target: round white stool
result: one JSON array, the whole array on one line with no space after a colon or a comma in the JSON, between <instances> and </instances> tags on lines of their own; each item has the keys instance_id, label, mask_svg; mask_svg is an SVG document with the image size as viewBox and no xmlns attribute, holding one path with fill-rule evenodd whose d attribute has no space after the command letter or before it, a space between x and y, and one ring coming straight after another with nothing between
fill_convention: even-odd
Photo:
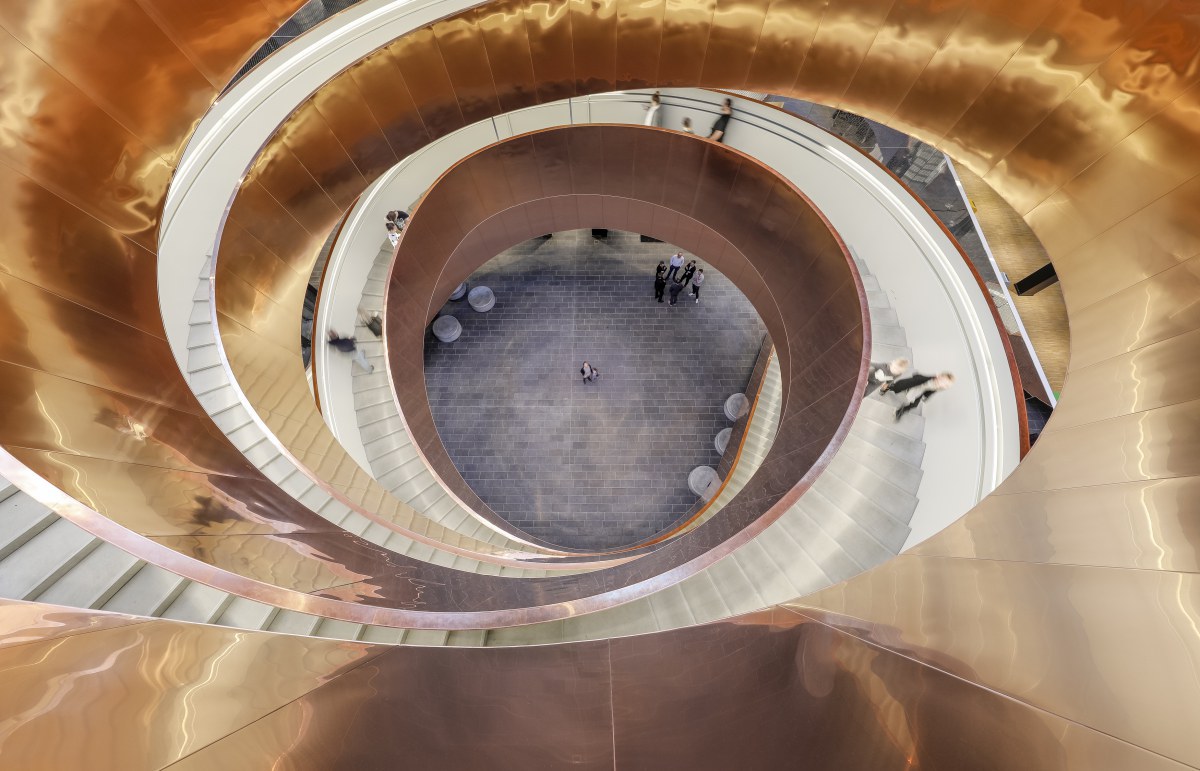
<instances>
[{"instance_id":1,"label":"round white stool","mask_svg":"<svg viewBox=\"0 0 1200 771\"><path fill-rule=\"evenodd\" d=\"M711 466L698 466L689 473L688 484L692 492L702 499L709 500L719 487L720 481L718 474Z\"/></svg>"},{"instance_id":2,"label":"round white stool","mask_svg":"<svg viewBox=\"0 0 1200 771\"><path fill-rule=\"evenodd\" d=\"M714 446L718 454L723 455L725 453L732 434L732 427L728 427L718 432L714 440Z\"/></svg>"},{"instance_id":3,"label":"round white stool","mask_svg":"<svg viewBox=\"0 0 1200 771\"><path fill-rule=\"evenodd\" d=\"M447 343L457 340L461 334L462 330L461 324L455 316L451 315L439 316L432 324L432 330L434 335L440 342Z\"/></svg>"},{"instance_id":4,"label":"round white stool","mask_svg":"<svg viewBox=\"0 0 1200 771\"><path fill-rule=\"evenodd\" d=\"M462 299L468 293L468 282L464 282L459 284L450 296L448 301L457 301Z\"/></svg>"},{"instance_id":5,"label":"round white stool","mask_svg":"<svg viewBox=\"0 0 1200 771\"><path fill-rule=\"evenodd\" d=\"M468 302L475 311L480 312L486 312L492 309L495 303L495 296L492 290L485 286L477 286L469 291L468 296Z\"/></svg>"},{"instance_id":6,"label":"round white stool","mask_svg":"<svg viewBox=\"0 0 1200 771\"><path fill-rule=\"evenodd\" d=\"M749 409L750 403L748 398L742 393L736 393L727 398L724 404L724 413L728 420L735 421L745 416Z\"/></svg>"}]
</instances>

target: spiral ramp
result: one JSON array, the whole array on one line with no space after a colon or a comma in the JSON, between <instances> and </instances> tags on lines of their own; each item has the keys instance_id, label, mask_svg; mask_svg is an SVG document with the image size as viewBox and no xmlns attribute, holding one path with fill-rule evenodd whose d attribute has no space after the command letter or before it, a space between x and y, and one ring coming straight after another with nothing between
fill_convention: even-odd
<instances>
[{"instance_id":1,"label":"spiral ramp","mask_svg":"<svg viewBox=\"0 0 1200 771\"><path fill-rule=\"evenodd\" d=\"M291 116L270 156L247 173L218 247L207 328L235 395L191 397L166 338L209 344L187 330L164 330L151 303L158 213L199 104L210 103L248 54L302 3L209 4L202 8L148 0L132 4L0 9L7 88L25 107L7 113L0 183L16 202L3 234L5 418L0 429L6 485L0 507L0 653L0 766L16 768L666 767L979 768L1182 768L1200 765L1189 716L1198 712L1195 536L1195 279L1193 154L1189 17L1170 4L1116 8L970 7L949 14L922 7L661 7L617 10L616 5L456 9L435 4L410 8L410 31ZM885 307L893 268L864 261L850 279L865 316L846 319L860 350L828 352L851 410L818 441L837 446L816 473L777 491L762 479L785 468L807 381L791 342L768 370L758 419L779 409L779 431L751 422L747 460L761 470L697 529L633 559L571 554L504 529L458 491L454 518L386 490L274 394L298 392L294 325L273 327L309 274L315 249L364 185L398 159L414 109L430 134L532 102L659 84L772 90L843 106L933 140L978 172L1021 212L1056 262L1071 312L1073 359L1059 410L1017 471L964 518L893 558L908 538L899 510L885 532L847 515L832 485L862 498L904 477L915 492L932 477L936 415L895 430L881 401L855 399L863 361L927 339L923 316ZM372 90L372 61L405 83L406 103L357 102L336 84ZM661 139L753 177L759 167L749 156ZM137 40L111 68L86 66L91 45ZM352 143L355 113L372 117L390 150ZM627 27L651 32L662 47L593 45ZM517 44L533 64L480 77ZM423 321L388 302L388 331ZM1113 79L1123 64L1154 68L1152 79ZM710 600L693 610L686 589L704 579ZM809 585L790 571L809 560L823 576ZM487 650L480 645L585 639L581 642ZM853 554L843 574L829 574L830 554ZM448 119L438 88L463 94ZM1072 145L1063 127L1098 127ZM722 522L743 522L736 536L712 536ZM287 464L253 451L265 441ZM260 214L292 217L290 232ZM384 643L472 647L453 651ZM88 254L86 276L69 260ZM84 19L105 35L79 34Z\"/></svg>"}]
</instances>

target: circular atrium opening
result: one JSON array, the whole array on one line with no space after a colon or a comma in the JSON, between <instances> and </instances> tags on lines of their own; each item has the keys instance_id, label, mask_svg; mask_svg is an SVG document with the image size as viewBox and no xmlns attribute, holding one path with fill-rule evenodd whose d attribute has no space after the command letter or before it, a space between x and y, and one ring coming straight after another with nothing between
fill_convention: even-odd
<instances>
[{"instance_id":1,"label":"circular atrium opening","mask_svg":"<svg viewBox=\"0 0 1200 771\"><path fill-rule=\"evenodd\" d=\"M568 548L602 550L641 543L710 513L742 445L747 418L730 419L749 412L764 381L770 347L764 326L747 297L703 259L670 245L627 232L578 230L533 239L501 253L477 270L443 307L424 348L425 381L436 428L455 466L476 494L506 521L536 538ZM775 422L760 410L754 424ZM672 270L672 256L682 252L682 264ZM663 282L655 275L662 262Z\"/></svg>"}]
</instances>

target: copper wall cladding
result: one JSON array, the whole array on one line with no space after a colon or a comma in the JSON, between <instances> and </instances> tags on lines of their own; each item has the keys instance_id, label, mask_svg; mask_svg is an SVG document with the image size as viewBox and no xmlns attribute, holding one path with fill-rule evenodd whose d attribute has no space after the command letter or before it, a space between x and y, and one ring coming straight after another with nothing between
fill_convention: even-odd
<instances>
[{"instance_id":1,"label":"copper wall cladding","mask_svg":"<svg viewBox=\"0 0 1200 771\"><path fill-rule=\"evenodd\" d=\"M14 768L213 769L337 769L350 768L489 769L676 769L771 771L787 768L857 769L874 771L1079 768L1091 771L1179 771L1183 766L1134 745L975 685L942 670L893 653L812 617L777 607L715 624L655 635L565 645L490 649L413 648L330 641L74 611L42 605L0 604L0 629L32 630L12 645L0 645L0 672L6 684L2 706L19 716L0 737L6 763ZM61 706L87 701L84 723Z\"/></svg>"},{"instance_id":2,"label":"copper wall cladding","mask_svg":"<svg viewBox=\"0 0 1200 771\"><path fill-rule=\"evenodd\" d=\"M754 2L513 2L490 3L402 38L329 83L330 89L388 89L364 99L396 158L485 112L607 88L677 84L762 90L824 101L890 124L949 151L1005 196L1047 246L1063 285L1072 331L1072 358L1058 414L1006 486L950 530L897 561L808 601L809 613L865 639L862 646L803 648L803 668L780 670L781 650L770 650L762 667L685 708L668 697L752 655L742 639L693 652L688 669L667 680L682 636L645 637L650 666L639 671L664 699L643 713L705 717L717 704L744 715L780 681L804 681L822 708L787 724L793 733L826 726L798 756L835 759L831 767L900 767L962 768L986 761L1007 768L1157 769L1200 764L1200 744L1190 723L1200 692L1192 674L1200 649L1195 573L1200 378L1189 377L1195 350L1185 344L1200 326L1200 121L1195 121L1200 28L1188 3L1055 0L894 3L890 0ZM237 467L231 449L192 451L200 414L171 371L154 298L154 250L165 185L183 141L220 83L302 1L69 0L49 3L5 3L0 16L0 188L0 270L47 296L45 316L18 315L8 282L0 297L7 366L0 443L16 451L26 441L46 460L22 459L38 473L85 456L114 464L77 497L90 503L117 499L112 479L128 490L131 464L197 474ZM2 699L30 747L64 753L66 768L97 764L107 746L137 747L150 736L186 738L197 721L220 720L248 698L196 702L205 688L232 687L260 668L188 668L189 656L220 663L219 650L118 645L116 629L74 635L105 650L22 680L8 673ZM261 166L251 180L288 216L241 222L291 271L309 264L314 236L333 226L345 197L388 157L379 144L300 124L325 118L314 100L279 135L317 188L275 186ZM101 701L32 700L67 682L98 682L95 693L125 692L123 651L147 652L143 709L136 720L116 721ZM303 710L284 712L283 749L262 752L302 767L305 738L321 736ZM758 760L784 738L764 732L743 726L737 767L787 767ZM122 331L101 337L53 309L64 300L84 316ZM387 701L375 713L356 710L359 690L331 699L323 708L341 715L383 714ZM128 375L127 341L146 347L139 379ZM68 651L58 639L16 647L28 654ZM390 749L379 729L353 747ZM242 736L233 720L203 736ZM709 736L683 736L722 760ZM507 720L516 698L488 716ZM335 643L292 640L313 652ZM310 139L329 153L329 163L306 147ZM334 692L316 688L302 708ZM427 701L437 704L449 691L433 688ZM488 56L456 53L479 43ZM63 501L71 516L94 516ZM563 693L560 680L537 693ZM160 678L173 660L180 674Z\"/></svg>"},{"instance_id":3,"label":"copper wall cladding","mask_svg":"<svg viewBox=\"0 0 1200 771\"><path fill-rule=\"evenodd\" d=\"M539 234L600 226L641 233L683 248L731 279L754 305L777 346L783 389L778 435L760 469L713 527L724 534L719 542L702 532L694 537L712 547L759 518L741 504L755 500L763 527L783 511L776 503L793 500L815 476L809 469L837 449L830 442L857 407L858 381L865 366L865 296L849 268L849 255L826 221L796 189L755 160L720 144L677 132L620 125L587 125L545 130L503 141L477 152L445 172L424 196L404 233L391 267L386 300L386 338L392 381L409 435L442 480L478 510L487 510L456 470L436 431L425 388L423 355L427 325L454 287L499 252Z\"/></svg>"}]
</instances>

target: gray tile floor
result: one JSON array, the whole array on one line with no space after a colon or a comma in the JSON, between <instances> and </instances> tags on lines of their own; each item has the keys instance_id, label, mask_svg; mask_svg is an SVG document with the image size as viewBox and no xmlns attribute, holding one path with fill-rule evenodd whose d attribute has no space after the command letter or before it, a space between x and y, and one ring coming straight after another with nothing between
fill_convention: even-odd
<instances>
[{"instance_id":1,"label":"gray tile floor","mask_svg":"<svg viewBox=\"0 0 1200 771\"><path fill-rule=\"evenodd\" d=\"M699 305L686 292L675 307L653 301L653 267L676 250L666 243L641 243L636 235L612 231L606 241L593 241L589 231L574 231L528 242L498 256L470 278L471 286L488 285L497 293L496 306L487 314L474 313L464 300L444 307L464 325L461 338L447 345L428 338L425 355L427 387L435 420L448 452L469 484L496 512L528 533L570 548L607 549L654 535L696 503L685 482L692 467L718 463L712 437L728 424L721 412L724 398L745 388L765 329L749 302L726 278L708 267ZM584 385L577 372L585 358L602 372L599 381Z\"/></svg>"}]
</instances>

